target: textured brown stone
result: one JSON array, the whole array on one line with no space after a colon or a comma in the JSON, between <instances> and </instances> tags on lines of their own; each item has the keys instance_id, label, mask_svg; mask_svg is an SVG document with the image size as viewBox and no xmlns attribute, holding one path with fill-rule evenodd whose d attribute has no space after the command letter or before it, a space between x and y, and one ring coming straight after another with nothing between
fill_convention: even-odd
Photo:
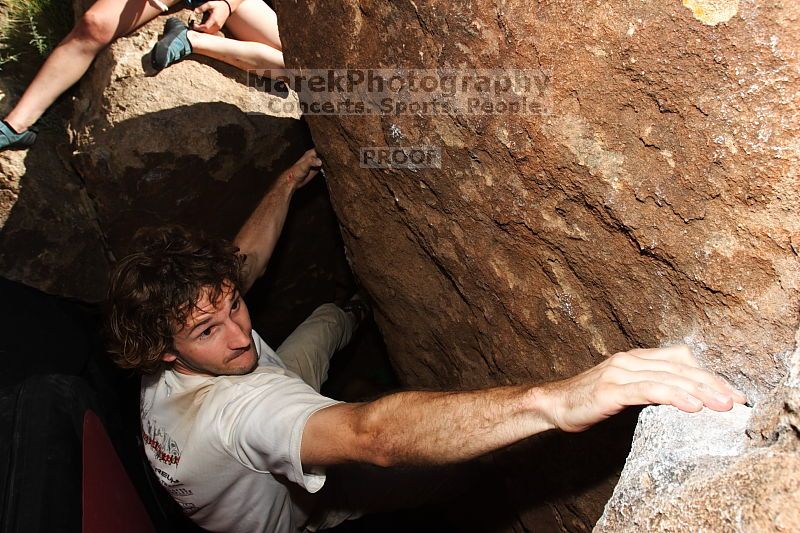
<instances>
[{"instance_id":1,"label":"textured brown stone","mask_svg":"<svg viewBox=\"0 0 800 533\"><path fill-rule=\"evenodd\" d=\"M696 471L668 498L642 499L631 503L640 507L622 509L621 516L602 520L595 532L639 531L666 532L699 531L732 532L745 531L774 531L791 532L800 529L800 478L796 475L800 464L800 456L797 452L763 449L759 449L721 461L708 460L698 465Z\"/></svg>"},{"instance_id":2,"label":"textured brown stone","mask_svg":"<svg viewBox=\"0 0 800 533\"><path fill-rule=\"evenodd\" d=\"M634 0L494 3L480 0L473 2L275 2L289 66L308 68L537 68L548 75L544 101L550 114L346 116L309 116L311 131L328 167L331 193L354 269L375 299L378 319L396 368L409 386L465 388L512 382L549 380L573 374L622 349L687 341L706 366L726 376L759 403L784 379L800 321L800 236L797 145L798 136L800 4L792 0L687 0L683 3ZM597 520L614 479L612 474L578 497L580 524L572 526L563 513L571 496L553 498L551 517L533 513L531 501L512 502L527 527L581 529ZM441 147L442 169L423 170L359 168L360 147L421 145Z\"/></svg>"}]
</instances>

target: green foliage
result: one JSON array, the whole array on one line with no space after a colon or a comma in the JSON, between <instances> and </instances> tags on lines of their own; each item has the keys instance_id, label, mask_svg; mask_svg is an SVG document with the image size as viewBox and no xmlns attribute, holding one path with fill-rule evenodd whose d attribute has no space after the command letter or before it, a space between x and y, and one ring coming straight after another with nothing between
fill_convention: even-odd
<instances>
[{"instance_id":1,"label":"green foliage","mask_svg":"<svg viewBox=\"0 0 800 533\"><path fill-rule=\"evenodd\" d=\"M73 20L71 4L68 0L0 0L0 68L9 63L26 60L30 60L39 63L71 29Z\"/></svg>"}]
</instances>

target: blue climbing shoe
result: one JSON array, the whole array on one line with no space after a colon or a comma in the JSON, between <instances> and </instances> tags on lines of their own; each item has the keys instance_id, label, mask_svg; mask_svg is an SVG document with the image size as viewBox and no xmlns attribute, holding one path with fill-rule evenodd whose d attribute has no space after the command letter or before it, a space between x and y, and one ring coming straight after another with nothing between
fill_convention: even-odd
<instances>
[{"instance_id":1,"label":"blue climbing shoe","mask_svg":"<svg viewBox=\"0 0 800 533\"><path fill-rule=\"evenodd\" d=\"M168 66L177 62L193 52L187 34L189 27L179 19L173 17L166 20L163 36L156 44L151 53L151 62L154 69L160 71Z\"/></svg>"},{"instance_id":2,"label":"blue climbing shoe","mask_svg":"<svg viewBox=\"0 0 800 533\"><path fill-rule=\"evenodd\" d=\"M7 149L23 149L28 148L33 145L37 137L36 131L29 129L21 133L17 133L9 124L4 121L0 121L0 151Z\"/></svg>"}]
</instances>

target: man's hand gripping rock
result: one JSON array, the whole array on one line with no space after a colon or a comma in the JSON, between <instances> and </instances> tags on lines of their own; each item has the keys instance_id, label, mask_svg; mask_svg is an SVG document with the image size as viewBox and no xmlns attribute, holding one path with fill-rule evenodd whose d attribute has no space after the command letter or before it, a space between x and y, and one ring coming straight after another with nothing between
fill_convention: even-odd
<instances>
[{"instance_id":1,"label":"man's hand gripping rock","mask_svg":"<svg viewBox=\"0 0 800 533\"><path fill-rule=\"evenodd\" d=\"M747 401L745 395L734 388L722 378L702 369L686 344L656 349L637 349L613 355L602 363L574 377L545 385L537 391L547 406L544 411L550 414L552 427L569 432L580 432L630 406L650 404L668 404L688 413L699 412L704 406L717 411L729 411L737 403L743 404Z\"/></svg>"},{"instance_id":2,"label":"man's hand gripping rock","mask_svg":"<svg viewBox=\"0 0 800 533\"><path fill-rule=\"evenodd\" d=\"M305 152L303 156L288 169L284 172L281 178L285 180L287 184L295 190L299 189L305 185L315 177L321 168L322 162L318 156L315 149L311 149Z\"/></svg>"}]
</instances>

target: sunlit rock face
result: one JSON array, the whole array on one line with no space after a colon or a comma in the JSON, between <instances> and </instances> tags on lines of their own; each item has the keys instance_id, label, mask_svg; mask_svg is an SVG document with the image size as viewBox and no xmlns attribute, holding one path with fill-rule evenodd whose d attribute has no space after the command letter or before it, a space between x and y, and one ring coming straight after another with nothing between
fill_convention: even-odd
<instances>
[{"instance_id":1,"label":"sunlit rock face","mask_svg":"<svg viewBox=\"0 0 800 533\"><path fill-rule=\"evenodd\" d=\"M800 4L790 0L687 1L535 2L275 2L290 67L388 69L408 78L408 69L455 69L464 75L484 69L522 69L535 74L534 106L518 113L419 109L412 113L316 115L307 118L328 170L329 184L353 267L374 298L379 322L396 368L409 386L459 388L558 379L593 365L612 353L632 347L687 342L707 368L720 372L748 394L757 411L778 399L775 390L786 378L800 319L800 198L798 184L798 68ZM565 488L546 502L518 495L529 469L505 469L510 504L526 528L590 529L599 518L614 485L621 461L602 479ZM365 147L431 147L439 151L441 168L366 168ZM363 84L352 95L366 102L377 99ZM423 98L450 101L441 86ZM730 476L741 467L732 455ZM752 474L769 486L770 475ZM388 92L396 100L415 96ZM599 436L594 448L607 449Z\"/></svg>"}]
</instances>

